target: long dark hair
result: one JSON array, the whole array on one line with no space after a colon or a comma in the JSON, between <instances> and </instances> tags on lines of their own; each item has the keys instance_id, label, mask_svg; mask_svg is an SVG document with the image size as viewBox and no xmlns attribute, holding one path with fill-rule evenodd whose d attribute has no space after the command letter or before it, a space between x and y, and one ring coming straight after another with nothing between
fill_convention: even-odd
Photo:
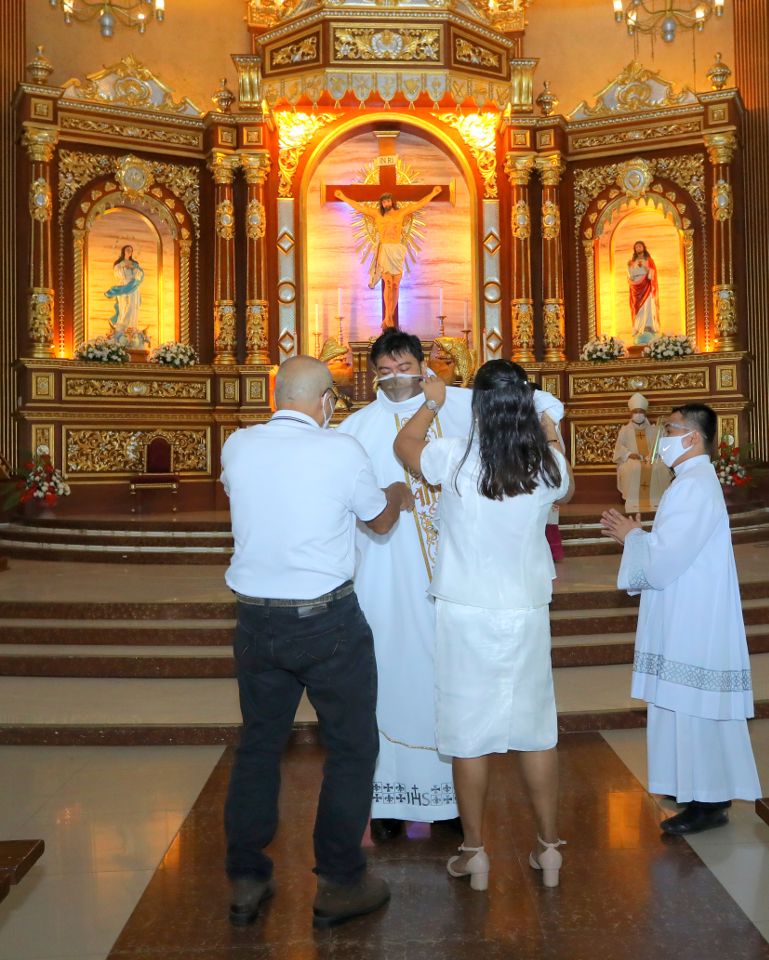
<instances>
[{"instance_id":1,"label":"long dark hair","mask_svg":"<svg viewBox=\"0 0 769 960\"><path fill-rule=\"evenodd\" d=\"M644 242L642 241L636 241L633 245L633 252L630 263L642 257L648 259L652 258ZM635 248L639 244L643 247L643 251L640 253L637 252Z\"/></svg>"},{"instance_id":2,"label":"long dark hair","mask_svg":"<svg viewBox=\"0 0 769 960\"><path fill-rule=\"evenodd\" d=\"M390 199L392 202L392 209L394 210L399 209L399 204L395 199L392 193L387 192L382 194L377 202L378 203L379 211L381 215L386 215L383 206L383 201L386 199Z\"/></svg>"},{"instance_id":3,"label":"long dark hair","mask_svg":"<svg viewBox=\"0 0 769 960\"><path fill-rule=\"evenodd\" d=\"M467 448L454 476L455 490L457 475L468 456L477 432L481 469L478 481L478 491L484 497L495 500L533 492L541 480L549 487L561 486L561 474L534 407L532 388L522 367L508 360L490 360L475 373L472 401L473 425Z\"/></svg>"},{"instance_id":4,"label":"long dark hair","mask_svg":"<svg viewBox=\"0 0 769 960\"><path fill-rule=\"evenodd\" d=\"M131 249L132 251L132 255L129 259L133 262L133 248L132 244L125 244L121 249L120 255L118 259L114 261L113 266L116 266L120 263L126 259L126 250Z\"/></svg>"}]
</instances>

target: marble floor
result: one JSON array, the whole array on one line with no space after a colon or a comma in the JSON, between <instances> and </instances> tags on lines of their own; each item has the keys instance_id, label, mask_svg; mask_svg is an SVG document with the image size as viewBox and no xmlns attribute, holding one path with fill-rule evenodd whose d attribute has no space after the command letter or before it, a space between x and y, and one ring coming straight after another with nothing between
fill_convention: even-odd
<instances>
[{"instance_id":1,"label":"marble floor","mask_svg":"<svg viewBox=\"0 0 769 960\"><path fill-rule=\"evenodd\" d=\"M668 953L680 960L769 960L769 828L756 817L751 804L735 803L730 826L686 840L659 837L658 821L669 813L643 790L645 755L644 730L565 735L561 740L562 834L568 841L560 889L546 892L525 862L534 828L513 758L498 758L494 765L488 845L493 860L489 894L479 894L446 876L443 866L457 839L443 826L411 825L407 837L385 846L368 845L371 867L391 881L393 900L385 912L327 932L313 932L309 921L314 882L311 870L311 829L322 758L318 746L292 746L284 764L281 830L273 846L279 893L252 928L232 929L226 919L228 889L223 873L222 807L231 754L218 747L0 747L0 835L5 838L44 838L47 852L0 906L0 960L262 960L414 960L472 955L483 958L590 960L620 956L640 960ZM751 730L764 785L769 783L769 721L756 721Z\"/></svg>"}]
</instances>

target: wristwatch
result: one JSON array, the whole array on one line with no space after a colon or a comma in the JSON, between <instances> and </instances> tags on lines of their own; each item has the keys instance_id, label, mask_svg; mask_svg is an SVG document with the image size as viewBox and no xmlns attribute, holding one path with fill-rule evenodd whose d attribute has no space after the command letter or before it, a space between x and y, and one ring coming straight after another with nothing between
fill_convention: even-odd
<instances>
[{"instance_id":1,"label":"wristwatch","mask_svg":"<svg viewBox=\"0 0 769 960\"><path fill-rule=\"evenodd\" d=\"M425 400L425 405L435 416L440 408L440 406L436 401L432 399Z\"/></svg>"}]
</instances>

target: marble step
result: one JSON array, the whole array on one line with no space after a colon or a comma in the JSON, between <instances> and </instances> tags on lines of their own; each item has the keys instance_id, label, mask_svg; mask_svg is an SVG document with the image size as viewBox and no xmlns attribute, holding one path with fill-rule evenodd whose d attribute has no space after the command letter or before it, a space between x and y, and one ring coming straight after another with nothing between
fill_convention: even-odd
<instances>
[{"instance_id":1,"label":"marble step","mask_svg":"<svg viewBox=\"0 0 769 960\"><path fill-rule=\"evenodd\" d=\"M230 679L136 679L0 677L0 744L113 744L230 743L235 740L240 719L236 683ZM630 698L630 665L616 665L555 669L554 674L560 726L563 731L608 729L644 725L645 705ZM769 717L769 652L751 657L757 716ZM315 718L310 704L303 698L295 723L311 727Z\"/></svg>"}]
</instances>

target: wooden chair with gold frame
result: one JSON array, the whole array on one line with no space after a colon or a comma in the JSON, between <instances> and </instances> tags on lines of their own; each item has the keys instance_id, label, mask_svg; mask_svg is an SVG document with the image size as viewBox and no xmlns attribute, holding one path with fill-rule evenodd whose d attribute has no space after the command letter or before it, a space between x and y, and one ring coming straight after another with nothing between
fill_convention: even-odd
<instances>
[{"instance_id":1,"label":"wooden chair with gold frame","mask_svg":"<svg viewBox=\"0 0 769 960\"><path fill-rule=\"evenodd\" d=\"M165 436L156 435L147 439L144 450L144 471L140 474L134 475L129 482L130 493L134 498L138 492L153 489L170 489L174 496L172 511L176 513L177 507L176 498L180 483L180 477L174 473L173 458L173 446ZM136 512L136 501L132 499L131 512Z\"/></svg>"}]
</instances>

